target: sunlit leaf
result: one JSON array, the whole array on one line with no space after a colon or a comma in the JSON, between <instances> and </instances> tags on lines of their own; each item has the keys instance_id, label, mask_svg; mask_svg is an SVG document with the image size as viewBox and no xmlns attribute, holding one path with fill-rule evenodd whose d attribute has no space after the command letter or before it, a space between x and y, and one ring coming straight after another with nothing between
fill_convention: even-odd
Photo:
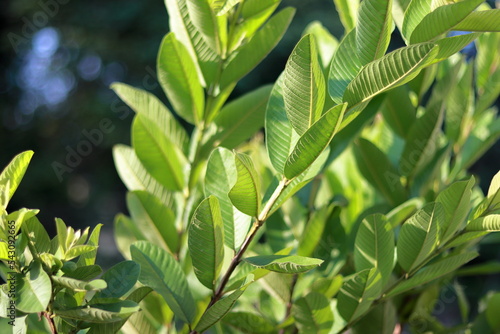
<instances>
[{"instance_id":1,"label":"sunlit leaf","mask_svg":"<svg viewBox=\"0 0 500 334\"><path fill-rule=\"evenodd\" d=\"M248 257L243 260L256 267L261 268L272 271L282 273L300 273L308 271L315 268L321 264L323 260L318 259L292 255L263 255L261 256Z\"/></svg>"},{"instance_id":2,"label":"sunlit leaf","mask_svg":"<svg viewBox=\"0 0 500 334\"><path fill-rule=\"evenodd\" d=\"M250 216L255 217L259 216L261 199L260 192L260 181L259 176L254 166L250 156L240 153L235 153L235 163L237 171L237 181L229 193L229 198L235 207L242 212Z\"/></svg>"}]
</instances>

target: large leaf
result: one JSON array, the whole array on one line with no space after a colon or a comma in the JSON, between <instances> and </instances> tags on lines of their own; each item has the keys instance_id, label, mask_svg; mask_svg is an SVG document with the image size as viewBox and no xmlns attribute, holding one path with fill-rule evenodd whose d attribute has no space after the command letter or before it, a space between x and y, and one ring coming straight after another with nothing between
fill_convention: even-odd
<instances>
[{"instance_id":1,"label":"large leaf","mask_svg":"<svg viewBox=\"0 0 500 334\"><path fill-rule=\"evenodd\" d=\"M239 80L253 69L277 44L281 39L290 23L295 11L293 8L285 8L273 17L254 35L250 41L242 46L238 51L235 56L230 59L222 74L221 81L221 89Z\"/></svg>"},{"instance_id":2,"label":"large leaf","mask_svg":"<svg viewBox=\"0 0 500 334\"><path fill-rule=\"evenodd\" d=\"M393 29L392 16L392 0L363 0L360 5L358 17L358 24L356 28L356 42L358 57L363 65L368 63L383 56L388 48L392 27Z\"/></svg>"},{"instance_id":3,"label":"large leaf","mask_svg":"<svg viewBox=\"0 0 500 334\"><path fill-rule=\"evenodd\" d=\"M296 45L289 58L284 71L283 91L286 113L294 129L301 135L305 133L321 116L325 100L325 81L318 58L318 54L315 40L312 35L306 35Z\"/></svg>"},{"instance_id":4,"label":"large leaf","mask_svg":"<svg viewBox=\"0 0 500 334\"><path fill-rule=\"evenodd\" d=\"M139 278L140 270L140 265L132 261L123 261L108 269L101 278L107 283L107 287L94 295L93 299L102 298L120 298L130 291L134 286Z\"/></svg>"},{"instance_id":5,"label":"large leaf","mask_svg":"<svg viewBox=\"0 0 500 334\"><path fill-rule=\"evenodd\" d=\"M201 283L208 288L215 291L216 285L224 259L224 228L218 199L214 196L210 196L201 202L193 215L189 229L188 245L195 273Z\"/></svg>"},{"instance_id":6,"label":"large leaf","mask_svg":"<svg viewBox=\"0 0 500 334\"><path fill-rule=\"evenodd\" d=\"M252 313L244 312L232 312L223 317L223 323L240 331L247 334L270 334L275 331L275 327L265 318L261 316Z\"/></svg>"},{"instance_id":7,"label":"large leaf","mask_svg":"<svg viewBox=\"0 0 500 334\"><path fill-rule=\"evenodd\" d=\"M438 50L433 43L424 43L401 48L388 54L381 58L366 65L352 81L347 87L342 100L349 103L349 109L352 109L382 92L405 83L411 79L436 56ZM370 85L365 84L369 81Z\"/></svg>"},{"instance_id":8,"label":"large leaf","mask_svg":"<svg viewBox=\"0 0 500 334\"><path fill-rule=\"evenodd\" d=\"M401 266L406 272L410 272L426 261L429 261L428 256L433 252L437 245L439 234L439 229L443 224L446 218L445 212L441 203L430 203L418 211L403 224L400 231L397 244L397 249L398 261Z\"/></svg>"},{"instance_id":9,"label":"large leaf","mask_svg":"<svg viewBox=\"0 0 500 334\"><path fill-rule=\"evenodd\" d=\"M447 32L469 15L473 10L483 2L483 0L466 0L438 7L433 11L426 15L414 29L409 39L411 44L420 43L430 41Z\"/></svg>"},{"instance_id":10,"label":"large leaf","mask_svg":"<svg viewBox=\"0 0 500 334\"><path fill-rule=\"evenodd\" d=\"M240 153L235 153L235 163L237 171L237 181L229 193L229 198L235 207L242 212L250 216L255 217L259 216L261 199L260 192L260 179L251 159L248 155Z\"/></svg>"},{"instance_id":11,"label":"large leaf","mask_svg":"<svg viewBox=\"0 0 500 334\"><path fill-rule=\"evenodd\" d=\"M121 179L129 191L138 190L146 190L159 198L170 207L174 207L173 202L173 196L155 179L147 172L132 148L124 145L116 145L113 149L113 156L116 168Z\"/></svg>"},{"instance_id":12,"label":"large leaf","mask_svg":"<svg viewBox=\"0 0 500 334\"><path fill-rule=\"evenodd\" d=\"M453 30L466 31L477 31L484 32L488 31L493 32L500 32L500 9L491 9L493 10L475 11L471 13L463 20L459 23L453 27Z\"/></svg>"},{"instance_id":13,"label":"large leaf","mask_svg":"<svg viewBox=\"0 0 500 334\"><path fill-rule=\"evenodd\" d=\"M361 173L372 186L383 195L388 202L394 206L401 204L407 197L407 193L401 182L399 172L396 167L394 167L387 156L375 145L371 142L360 137L355 143L354 150L357 165Z\"/></svg>"},{"instance_id":14,"label":"large leaf","mask_svg":"<svg viewBox=\"0 0 500 334\"><path fill-rule=\"evenodd\" d=\"M209 0L186 0L187 5L190 17L194 26L201 32L205 41L213 51L220 55L223 54L225 43L227 36L225 36L226 28L223 24L225 23L225 17L217 16L213 9L211 8Z\"/></svg>"},{"instance_id":15,"label":"large leaf","mask_svg":"<svg viewBox=\"0 0 500 334\"><path fill-rule=\"evenodd\" d=\"M337 305L338 311L344 320L348 323L362 315L369 309L375 298L379 297L382 291L381 276L377 269L373 268L374 269L367 269L357 273L345 281L338 295L338 301Z\"/></svg>"},{"instance_id":16,"label":"large leaf","mask_svg":"<svg viewBox=\"0 0 500 334\"><path fill-rule=\"evenodd\" d=\"M394 233L385 216L379 214L375 214L364 218L356 234L354 254L354 262L356 271L361 271L366 269L377 268L382 276L382 281L387 282L391 275L394 264Z\"/></svg>"},{"instance_id":17,"label":"large leaf","mask_svg":"<svg viewBox=\"0 0 500 334\"><path fill-rule=\"evenodd\" d=\"M293 303L292 310L292 314L301 333L309 333L324 334L329 333L332 326L334 318L332 310L330 307L330 302L325 296L317 292L310 292L305 297L301 297Z\"/></svg>"},{"instance_id":18,"label":"large leaf","mask_svg":"<svg viewBox=\"0 0 500 334\"><path fill-rule=\"evenodd\" d=\"M217 146L222 146L231 149L235 148L253 135L264 126L264 121L266 108L271 90L272 86L266 85L255 90L229 103L223 107L214 120L218 132L214 137Z\"/></svg>"},{"instance_id":19,"label":"large leaf","mask_svg":"<svg viewBox=\"0 0 500 334\"><path fill-rule=\"evenodd\" d=\"M244 261L256 267L261 268L272 271L282 273L300 273L308 271L317 267L324 261L319 259L298 256L292 255L263 255L261 256L257 256L245 258Z\"/></svg>"},{"instance_id":20,"label":"large leaf","mask_svg":"<svg viewBox=\"0 0 500 334\"><path fill-rule=\"evenodd\" d=\"M202 86L198 78L195 65L186 47L176 39L174 33L169 33L164 37L159 50L157 62L158 79L162 87L176 111L180 116L189 122L194 124L198 124L203 120L204 106L204 94Z\"/></svg>"},{"instance_id":21,"label":"large leaf","mask_svg":"<svg viewBox=\"0 0 500 334\"><path fill-rule=\"evenodd\" d=\"M154 95L144 90L132 87L122 83L115 83L110 86L120 98L133 110L137 113L143 115L158 125L164 136L168 138L172 143L181 148L183 152L187 152L189 143L188 136L184 128L179 123L165 105Z\"/></svg>"},{"instance_id":22,"label":"large leaf","mask_svg":"<svg viewBox=\"0 0 500 334\"><path fill-rule=\"evenodd\" d=\"M360 0L333 0L340 19L345 30L347 32L351 31L356 26L357 20L357 16L359 4Z\"/></svg>"},{"instance_id":23,"label":"large leaf","mask_svg":"<svg viewBox=\"0 0 500 334\"><path fill-rule=\"evenodd\" d=\"M55 314L61 317L93 323L107 323L120 321L128 317L140 309L138 303L128 300L107 304L95 304L90 307L85 307L87 306L71 309L59 309L53 310Z\"/></svg>"},{"instance_id":24,"label":"large leaf","mask_svg":"<svg viewBox=\"0 0 500 334\"><path fill-rule=\"evenodd\" d=\"M473 220L467 225L466 230L470 232L475 231L481 231L496 232L500 231L500 215L498 214L492 214L494 215L489 215L485 217L481 217Z\"/></svg>"},{"instance_id":25,"label":"large leaf","mask_svg":"<svg viewBox=\"0 0 500 334\"><path fill-rule=\"evenodd\" d=\"M234 292L228 296L218 301L205 312L196 326L194 331L201 333L222 319L231 309L238 299L243 293L246 289L253 281L253 275L249 275L243 284Z\"/></svg>"},{"instance_id":26,"label":"large leaf","mask_svg":"<svg viewBox=\"0 0 500 334\"><path fill-rule=\"evenodd\" d=\"M0 174L0 184L9 180L9 191L7 201L11 199L14 193L18 187L25 173L31 159L34 153L33 151L26 151L19 154L13 158Z\"/></svg>"},{"instance_id":27,"label":"large leaf","mask_svg":"<svg viewBox=\"0 0 500 334\"><path fill-rule=\"evenodd\" d=\"M146 241L137 241L130 248L132 259L136 262L141 265L141 273L139 279L140 282L152 288L164 298L168 305L175 315L185 322L190 323L194 320L196 307L194 300L188 287L186 278L178 262L166 251Z\"/></svg>"},{"instance_id":28,"label":"large leaf","mask_svg":"<svg viewBox=\"0 0 500 334\"><path fill-rule=\"evenodd\" d=\"M449 274L474 258L478 256L478 253L474 252L462 253L464 254L453 255L439 260L423 268L414 275L408 279L403 281L395 286L396 287L387 293L387 297L391 297L403 292L409 290L443 276Z\"/></svg>"},{"instance_id":29,"label":"large leaf","mask_svg":"<svg viewBox=\"0 0 500 334\"><path fill-rule=\"evenodd\" d=\"M431 12L432 8L432 0L412 0L409 4L404 14L404 18L402 26L402 36L409 45L410 37L417 26L427 14Z\"/></svg>"},{"instance_id":30,"label":"large leaf","mask_svg":"<svg viewBox=\"0 0 500 334\"><path fill-rule=\"evenodd\" d=\"M127 207L136 226L142 233L146 239L159 246L170 251L173 255L177 252L179 247L179 242L178 233L175 224L175 218L174 213L155 196L146 191L134 191L127 193Z\"/></svg>"},{"instance_id":31,"label":"large leaf","mask_svg":"<svg viewBox=\"0 0 500 334\"><path fill-rule=\"evenodd\" d=\"M14 284L16 284L16 308L22 312L29 313L41 312L45 311L50 301L52 294L52 286L50 278L43 269L39 261L33 261L26 274L22 275L17 273L15 277L12 273L8 276L14 279Z\"/></svg>"},{"instance_id":32,"label":"large leaf","mask_svg":"<svg viewBox=\"0 0 500 334\"><path fill-rule=\"evenodd\" d=\"M356 50L356 30L354 29L347 33L341 41L336 51L333 56L328 79L328 92L334 103L339 104L341 103L346 89L359 72L362 66L361 62L358 57Z\"/></svg>"},{"instance_id":33,"label":"large leaf","mask_svg":"<svg viewBox=\"0 0 500 334\"><path fill-rule=\"evenodd\" d=\"M39 256L41 253L50 252L51 246L51 242L47 232L41 223L35 215L22 224L22 229L23 233L33 246ZM32 255L35 257L38 255L34 254Z\"/></svg>"},{"instance_id":34,"label":"large leaf","mask_svg":"<svg viewBox=\"0 0 500 334\"><path fill-rule=\"evenodd\" d=\"M463 224L469 213L470 209L471 190L475 183L474 177L472 177L467 181L455 182L440 193L436 199L436 201L442 204L446 214L446 219L444 223L441 227L440 238L440 243L444 243L448 241Z\"/></svg>"},{"instance_id":35,"label":"large leaf","mask_svg":"<svg viewBox=\"0 0 500 334\"><path fill-rule=\"evenodd\" d=\"M329 110L309 128L305 132L299 139L293 150L285 162L284 171L284 175L290 180L302 173L313 164L323 151L327 148L340 126L347 105L346 103L335 106Z\"/></svg>"}]
</instances>

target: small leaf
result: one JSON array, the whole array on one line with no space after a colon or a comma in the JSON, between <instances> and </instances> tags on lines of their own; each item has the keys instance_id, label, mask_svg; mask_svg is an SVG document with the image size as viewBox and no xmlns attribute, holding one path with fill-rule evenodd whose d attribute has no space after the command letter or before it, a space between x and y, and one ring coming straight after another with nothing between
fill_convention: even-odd
<instances>
[{"instance_id":1,"label":"small leaf","mask_svg":"<svg viewBox=\"0 0 500 334\"><path fill-rule=\"evenodd\" d=\"M357 16L359 4L360 0L334 0L335 7L339 15L340 20L346 32L348 32L355 28L357 21Z\"/></svg>"},{"instance_id":2,"label":"small leaf","mask_svg":"<svg viewBox=\"0 0 500 334\"><path fill-rule=\"evenodd\" d=\"M100 266L96 265L83 265L78 267L74 270L70 272L64 274L63 278L64 277L72 278L83 281L88 281L95 278L101 274L102 270Z\"/></svg>"},{"instance_id":3,"label":"small leaf","mask_svg":"<svg viewBox=\"0 0 500 334\"><path fill-rule=\"evenodd\" d=\"M270 334L275 331L275 327L265 318L259 315L254 314L246 312L231 312L226 315L223 319L223 323L240 331L247 334Z\"/></svg>"},{"instance_id":4,"label":"small leaf","mask_svg":"<svg viewBox=\"0 0 500 334\"><path fill-rule=\"evenodd\" d=\"M61 277L53 276L52 279L54 283L63 287L68 288L76 292L95 291L104 290L107 286L106 281L99 279L88 282L67 277Z\"/></svg>"},{"instance_id":5,"label":"small leaf","mask_svg":"<svg viewBox=\"0 0 500 334\"><path fill-rule=\"evenodd\" d=\"M28 271L25 275L17 274L16 283L16 308L21 311L27 313L33 313L45 311L50 301L52 293L52 286L50 278L42 268L40 262L34 261L30 266Z\"/></svg>"},{"instance_id":6,"label":"small leaf","mask_svg":"<svg viewBox=\"0 0 500 334\"><path fill-rule=\"evenodd\" d=\"M96 257L97 253L97 247L99 243L99 239L101 227L104 225L100 224L97 224L94 228L87 242L87 245L92 246L94 246L94 250L81 254L78 260L77 265L80 266L84 266L93 265L95 262Z\"/></svg>"},{"instance_id":7,"label":"small leaf","mask_svg":"<svg viewBox=\"0 0 500 334\"><path fill-rule=\"evenodd\" d=\"M81 307L73 309L57 309L53 311L56 315L61 317L93 323L107 323L120 321L128 317L140 309L138 303L128 300L118 302L109 304L95 304L90 307Z\"/></svg>"},{"instance_id":8,"label":"small leaf","mask_svg":"<svg viewBox=\"0 0 500 334\"><path fill-rule=\"evenodd\" d=\"M347 105L346 103L335 106L328 111L310 127L304 133L299 139L296 145L286 161L284 168L284 175L290 180L302 173L312 165L320 155L328 146L339 128L343 118Z\"/></svg>"},{"instance_id":9,"label":"small leaf","mask_svg":"<svg viewBox=\"0 0 500 334\"><path fill-rule=\"evenodd\" d=\"M286 113L293 127L299 135L304 134L321 116L325 100L325 80L319 63L316 43L312 35L306 35L296 45L289 58L284 71L283 91Z\"/></svg>"},{"instance_id":10,"label":"small leaf","mask_svg":"<svg viewBox=\"0 0 500 334\"><path fill-rule=\"evenodd\" d=\"M289 274L294 273L300 273L308 271L317 267L324 261L319 259L290 255L263 255L259 256L249 257L242 260L256 267L276 272Z\"/></svg>"},{"instance_id":11,"label":"small leaf","mask_svg":"<svg viewBox=\"0 0 500 334\"><path fill-rule=\"evenodd\" d=\"M260 179L251 159L249 156L241 153L236 153L235 158L235 162L237 170L237 181L229 193L229 197L235 207L242 212L253 217L257 217L260 211L260 203L261 199L260 192Z\"/></svg>"},{"instance_id":12,"label":"small leaf","mask_svg":"<svg viewBox=\"0 0 500 334\"><path fill-rule=\"evenodd\" d=\"M224 238L223 223L218 199L212 195L201 202L193 215L189 229L188 245L195 273L201 283L208 288L215 291L216 285L224 259Z\"/></svg>"},{"instance_id":13,"label":"small leaf","mask_svg":"<svg viewBox=\"0 0 500 334\"><path fill-rule=\"evenodd\" d=\"M330 307L330 301L323 295L316 292L310 292L310 293L294 302L292 308L292 314L301 333L309 333L324 334L329 333L332 326L334 318L332 310Z\"/></svg>"},{"instance_id":14,"label":"small leaf","mask_svg":"<svg viewBox=\"0 0 500 334\"><path fill-rule=\"evenodd\" d=\"M496 232L500 231L500 214L493 214L475 219L468 223L465 230L471 232L478 231Z\"/></svg>"},{"instance_id":15,"label":"small leaf","mask_svg":"<svg viewBox=\"0 0 500 334\"><path fill-rule=\"evenodd\" d=\"M228 296L218 301L205 312L202 316L194 330L200 333L203 332L212 326L223 318L231 309L238 299L243 293L246 289L253 281L253 275L249 275L243 284L234 292Z\"/></svg>"},{"instance_id":16,"label":"small leaf","mask_svg":"<svg viewBox=\"0 0 500 334\"><path fill-rule=\"evenodd\" d=\"M46 230L35 215L22 224L22 229L23 233L34 247L38 254L44 253L46 252L50 252L51 246L51 242ZM32 255L36 258L36 253Z\"/></svg>"},{"instance_id":17,"label":"small leaf","mask_svg":"<svg viewBox=\"0 0 500 334\"><path fill-rule=\"evenodd\" d=\"M146 241L137 241L130 248L132 259L142 266L139 281L145 285L149 286L162 296L176 316L186 323L192 323L195 315L195 304L187 283L186 277L177 261L166 251Z\"/></svg>"},{"instance_id":18,"label":"small leaf","mask_svg":"<svg viewBox=\"0 0 500 334\"><path fill-rule=\"evenodd\" d=\"M0 174L0 184L6 180L9 180L10 185L8 194L7 201L11 199L14 193L18 187L26 171L30 161L34 153L33 151L25 151L15 156L3 170Z\"/></svg>"},{"instance_id":19,"label":"small leaf","mask_svg":"<svg viewBox=\"0 0 500 334\"><path fill-rule=\"evenodd\" d=\"M97 247L98 246L90 245L78 245L74 246L66 252L66 253L63 259L67 261L77 257L86 253L96 251Z\"/></svg>"}]
</instances>

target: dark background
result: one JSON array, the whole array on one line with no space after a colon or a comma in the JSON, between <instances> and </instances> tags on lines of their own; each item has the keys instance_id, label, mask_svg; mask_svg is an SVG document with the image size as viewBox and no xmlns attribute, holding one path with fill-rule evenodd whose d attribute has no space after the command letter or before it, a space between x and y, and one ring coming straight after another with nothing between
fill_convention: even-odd
<instances>
[{"instance_id":1,"label":"dark background","mask_svg":"<svg viewBox=\"0 0 500 334\"><path fill-rule=\"evenodd\" d=\"M132 114L109 88L111 82L118 81L149 90L165 101L164 95L156 82L155 69L156 54L162 37L168 32L168 19L163 0L22 0L4 1L0 4L1 25L0 100L0 170L17 154L30 148L35 154L25 177L9 206L9 212L24 207L40 209L39 219L54 236L54 217L59 217L75 228L104 224L98 261L103 264L116 262L117 253L112 234L113 218L119 212L125 212L125 189L115 170L111 152L112 146L118 143L130 144L130 128ZM320 20L338 39L342 34L342 27L331 0L284 0L282 6L294 6L298 11L283 40L265 61L236 87L234 96L274 81L283 69L287 58L306 25L314 20ZM98 129L103 119L108 119L112 130L88 150L88 154L75 164L71 171L54 171L55 166L65 165L68 152L75 150L85 137L83 132ZM498 168L499 144L470 171L480 176L482 186L487 185ZM396 32L393 47L400 43Z\"/></svg>"}]
</instances>

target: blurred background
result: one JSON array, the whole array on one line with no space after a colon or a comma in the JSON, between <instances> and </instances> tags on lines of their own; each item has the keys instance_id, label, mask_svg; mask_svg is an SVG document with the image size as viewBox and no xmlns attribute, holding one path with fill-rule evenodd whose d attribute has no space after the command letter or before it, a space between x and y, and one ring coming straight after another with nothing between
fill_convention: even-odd
<instances>
[{"instance_id":1,"label":"blurred background","mask_svg":"<svg viewBox=\"0 0 500 334\"><path fill-rule=\"evenodd\" d=\"M112 234L113 218L118 212L125 212L125 189L115 170L111 152L112 146L118 143L130 144L130 128L132 113L108 87L112 82L119 81L151 91L165 102L165 97L156 80L156 55L161 39L168 31L168 19L163 0L16 0L9 1L3 0L0 4L1 25L0 100L0 170L19 152L30 149L36 151L30 167L9 208L9 212L24 207L40 209L39 219L54 236L54 217L59 217L75 228L104 223L98 259L104 266L117 261L120 256L115 247ZM275 80L283 69L288 56L307 24L318 19L339 39L343 30L331 0L284 0L282 6L292 6L298 9L290 28L280 44L263 63L238 85L233 97ZM485 188L499 167L500 147L499 143L470 170L481 179L481 185ZM82 141L89 137L93 138L92 146L82 146ZM87 154L79 158L73 153L77 149ZM395 38L392 47L402 42Z\"/></svg>"}]
</instances>

